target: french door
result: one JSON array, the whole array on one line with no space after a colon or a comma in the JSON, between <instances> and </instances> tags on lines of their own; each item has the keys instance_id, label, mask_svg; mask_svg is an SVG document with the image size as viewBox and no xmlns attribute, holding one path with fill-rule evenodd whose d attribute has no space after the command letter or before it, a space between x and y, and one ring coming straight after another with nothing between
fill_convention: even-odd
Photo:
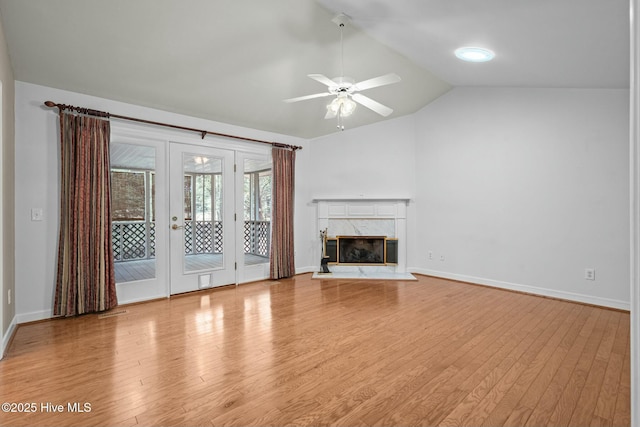
<instances>
[{"instance_id":1,"label":"french door","mask_svg":"<svg viewBox=\"0 0 640 427\"><path fill-rule=\"evenodd\" d=\"M167 241L169 228L167 215L163 213L167 210L166 186L167 182L166 155L166 146L164 141L144 138L113 135L110 147L111 175L112 245L117 294L119 303L130 303L169 296L168 263Z\"/></svg>"},{"instance_id":2,"label":"french door","mask_svg":"<svg viewBox=\"0 0 640 427\"><path fill-rule=\"evenodd\" d=\"M234 196L234 151L179 143L171 143L169 153L169 184L170 288L171 294L175 294L236 283L236 261L235 244L236 236Z\"/></svg>"},{"instance_id":3,"label":"french door","mask_svg":"<svg viewBox=\"0 0 640 427\"><path fill-rule=\"evenodd\" d=\"M266 153L249 153L189 143L168 143L163 139L146 138L124 134L126 136L112 135L111 153L112 203L112 235L118 298L121 304L163 297L175 294L213 287L268 278L271 222L271 157Z\"/></svg>"}]
</instances>

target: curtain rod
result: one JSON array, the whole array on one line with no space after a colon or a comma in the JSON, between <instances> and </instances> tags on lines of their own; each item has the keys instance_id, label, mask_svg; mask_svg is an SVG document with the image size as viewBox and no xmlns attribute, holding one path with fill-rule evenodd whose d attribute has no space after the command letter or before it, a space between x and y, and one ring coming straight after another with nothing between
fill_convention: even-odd
<instances>
[{"instance_id":1,"label":"curtain rod","mask_svg":"<svg viewBox=\"0 0 640 427\"><path fill-rule=\"evenodd\" d=\"M127 116L120 115L79 107L63 104L59 104L52 101L45 101L44 105L51 108L56 106L60 111L65 110L69 110L78 112L84 114L102 117L108 117L142 123L182 130L196 132L200 134L202 139L204 139L206 135L213 135L222 137L266 144L276 147L289 149L293 151L301 149L303 147L292 145L256 139L210 131L176 125L160 122L153 121Z\"/></svg>"}]
</instances>

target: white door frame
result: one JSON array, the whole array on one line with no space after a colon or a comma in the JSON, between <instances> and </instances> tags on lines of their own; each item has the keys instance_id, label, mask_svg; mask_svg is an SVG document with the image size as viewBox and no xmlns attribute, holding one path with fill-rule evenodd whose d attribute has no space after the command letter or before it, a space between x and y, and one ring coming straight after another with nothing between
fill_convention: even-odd
<instances>
[{"instance_id":1,"label":"white door frame","mask_svg":"<svg viewBox=\"0 0 640 427\"><path fill-rule=\"evenodd\" d=\"M630 0L630 139L630 268L630 301L631 323L630 328L631 384L631 426L640 427L640 121L638 116L640 112L640 0Z\"/></svg>"}]
</instances>

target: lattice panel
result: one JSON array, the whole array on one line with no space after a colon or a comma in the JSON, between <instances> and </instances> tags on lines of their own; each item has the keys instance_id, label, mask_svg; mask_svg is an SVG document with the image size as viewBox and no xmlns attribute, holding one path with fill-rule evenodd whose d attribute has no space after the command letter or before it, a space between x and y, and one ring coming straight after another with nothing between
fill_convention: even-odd
<instances>
[{"instance_id":1,"label":"lattice panel","mask_svg":"<svg viewBox=\"0 0 640 427\"><path fill-rule=\"evenodd\" d=\"M244 221L244 231L243 236L244 238L243 243L244 253L248 254L252 253L252 246L253 238L252 240L253 233L252 231L254 227L253 226L253 222L248 221Z\"/></svg>"},{"instance_id":2,"label":"lattice panel","mask_svg":"<svg viewBox=\"0 0 640 427\"><path fill-rule=\"evenodd\" d=\"M114 256L114 261L124 261L149 258L154 258L156 253L156 227L154 222L150 222L148 233L144 222L112 222L112 248ZM223 229L222 222L202 221L197 221L195 227L195 237L194 234L193 221L184 221L184 234L185 254L204 253L223 253ZM147 233L149 239L147 252Z\"/></svg>"},{"instance_id":3,"label":"lattice panel","mask_svg":"<svg viewBox=\"0 0 640 427\"><path fill-rule=\"evenodd\" d=\"M215 246L214 249L214 253L223 253L223 226L222 222L218 221L217 220L214 224L214 242Z\"/></svg>"},{"instance_id":4,"label":"lattice panel","mask_svg":"<svg viewBox=\"0 0 640 427\"><path fill-rule=\"evenodd\" d=\"M156 230L154 222L149 223L149 231L145 222L118 222L114 221L112 224L112 248L114 256L114 261L119 262L124 261L153 258L155 257L156 239ZM147 245L148 243L148 253L147 250Z\"/></svg>"},{"instance_id":5,"label":"lattice panel","mask_svg":"<svg viewBox=\"0 0 640 427\"><path fill-rule=\"evenodd\" d=\"M265 256L269 255L270 243L270 222L260 222L256 224L255 243L256 249L256 254Z\"/></svg>"},{"instance_id":6,"label":"lattice panel","mask_svg":"<svg viewBox=\"0 0 640 427\"><path fill-rule=\"evenodd\" d=\"M244 253L257 255L268 256L270 247L270 222L266 221L244 221L243 245Z\"/></svg>"},{"instance_id":7,"label":"lattice panel","mask_svg":"<svg viewBox=\"0 0 640 427\"><path fill-rule=\"evenodd\" d=\"M112 223L112 248L114 257L114 261L122 261L122 252L120 242L122 232L121 225L117 223Z\"/></svg>"},{"instance_id":8,"label":"lattice panel","mask_svg":"<svg viewBox=\"0 0 640 427\"><path fill-rule=\"evenodd\" d=\"M131 223L127 224L123 224L121 237L122 245L122 260L141 259L146 258L146 228L145 223Z\"/></svg>"},{"instance_id":9,"label":"lattice panel","mask_svg":"<svg viewBox=\"0 0 640 427\"><path fill-rule=\"evenodd\" d=\"M189 254L193 253L193 242L192 221L185 221L184 228L184 236L185 254Z\"/></svg>"},{"instance_id":10,"label":"lattice panel","mask_svg":"<svg viewBox=\"0 0 640 427\"><path fill-rule=\"evenodd\" d=\"M156 243L156 231L155 222L151 222L153 223L150 223L149 234L149 255L150 259L155 257Z\"/></svg>"},{"instance_id":11,"label":"lattice panel","mask_svg":"<svg viewBox=\"0 0 640 427\"><path fill-rule=\"evenodd\" d=\"M195 246L195 253L212 253L213 243L212 226L211 222L205 221L196 221L196 230L195 237L196 241Z\"/></svg>"}]
</instances>

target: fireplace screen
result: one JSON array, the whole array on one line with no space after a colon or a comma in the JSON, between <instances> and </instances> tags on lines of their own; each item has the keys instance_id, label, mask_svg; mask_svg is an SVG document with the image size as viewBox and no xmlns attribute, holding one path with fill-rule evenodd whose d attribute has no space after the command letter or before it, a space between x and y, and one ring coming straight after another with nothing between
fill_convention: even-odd
<instances>
[{"instance_id":1,"label":"fireplace screen","mask_svg":"<svg viewBox=\"0 0 640 427\"><path fill-rule=\"evenodd\" d=\"M385 264L385 255L384 251L385 245L385 237L375 236L338 236L339 247L338 250L340 263L351 264Z\"/></svg>"},{"instance_id":2,"label":"fireplace screen","mask_svg":"<svg viewBox=\"0 0 640 427\"><path fill-rule=\"evenodd\" d=\"M330 264L381 264L385 265L398 263L398 238L388 238L384 236L339 236L326 238L324 249L324 255L327 257Z\"/></svg>"}]
</instances>

